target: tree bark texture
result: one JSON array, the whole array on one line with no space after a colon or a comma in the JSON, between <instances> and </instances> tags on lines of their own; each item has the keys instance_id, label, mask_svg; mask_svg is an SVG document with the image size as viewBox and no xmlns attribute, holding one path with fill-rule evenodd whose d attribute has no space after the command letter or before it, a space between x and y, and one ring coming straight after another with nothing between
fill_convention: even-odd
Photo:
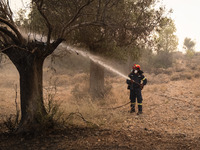
<instances>
[{"instance_id":1,"label":"tree bark texture","mask_svg":"<svg viewBox=\"0 0 200 150\"><path fill-rule=\"evenodd\" d=\"M46 117L47 113L46 113L43 101L43 81L42 79L43 73L42 69L43 65L43 60L36 58L24 58L25 60L23 65L20 65L19 69L20 79L20 87L21 107L21 112L22 116L20 126L24 126L28 127L30 123L30 125L34 124L36 125L42 123L43 118Z\"/></svg>"},{"instance_id":2,"label":"tree bark texture","mask_svg":"<svg viewBox=\"0 0 200 150\"><path fill-rule=\"evenodd\" d=\"M93 98L103 98L104 96L105 91L104 90L104 68L98 64L97 64L91 60L90 63L90 92Z\"/></svg>"}]
</instances>

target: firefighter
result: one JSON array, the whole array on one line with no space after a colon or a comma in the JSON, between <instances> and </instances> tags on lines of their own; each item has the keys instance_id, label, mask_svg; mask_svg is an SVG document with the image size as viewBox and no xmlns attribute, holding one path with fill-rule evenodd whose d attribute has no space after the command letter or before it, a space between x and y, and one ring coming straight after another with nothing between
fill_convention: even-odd
<instances>
[{"instance_id":1,"label":"firefighter","mask_svg":"<svg viewBox=\"0 0 200 150\"><path fill-rule=\"evenodd\" d=\"M136 112L135 111L136 97L137 99L138 111L137 115L142 114L142 99L143 101L141 90L143 89L144 85L148 84L147 83L147 80L145 76L143 75L143 71L141 70L140 65L136 64L135 63L131 71L131 72L128 76L130 79L131 80L127 80L128 88L129 90L130 88L130 94L131 108L130 113Z\"/></svg>"}]
</instances>

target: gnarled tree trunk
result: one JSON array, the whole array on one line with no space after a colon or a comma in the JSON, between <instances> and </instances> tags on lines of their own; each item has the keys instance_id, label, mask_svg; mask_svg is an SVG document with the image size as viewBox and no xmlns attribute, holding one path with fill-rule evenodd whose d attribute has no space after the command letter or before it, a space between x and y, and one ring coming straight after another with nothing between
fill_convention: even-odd
<instances>
[{"instance_id":1,"label":"gnarled tree trunk","mask_svg":"<svg viewBox=\"0 0 200 150\"><path fill-rule=\"evenodd\" d=\"M39 125L43 123L44 118L46 118L47 113L46 113L43 101L43 81L42 79L43 73L42 69L44 60L41 58L34 58L34 56L31 56L27 58L27 57L22 60L23 64L21 64L18 68L19 73L20 77L20 87L21 107L21 112L22 116L20 124L20 128L23 128L23 131L26 127L29 131L30 126L32 129L34 125L37 129L37 125Z\"/></svg>"},{"instance_id":2,"label":"gnarled tree trunk","mask_svg":"<svg viewBox=\"0 0 200 150\"><path fill-rule=\"evenodd\" d=\"M23 132L33 132L42 128L40 127L46 127L50 125L51 125L52 121L48 116L47 112L46 112L43 100L43 64L46 57L53 52L56 48L63 40L64 39L59 39L47 46L46 47L44 43L28 43L27 48L25 49L21 47L13 46L10 47L3 51L10 59L16 67L19 73L20 79L20 94L21 114L21 118L19 126L17 131L18 133Z\"/></svg>"},{"instance_id":3,"label":"gnarled tree trunk","mask_svg":"<svg viewBox=\"0 0 200 150\"><path fill-rule=\"evenodd\" d=\"M19 50L16 48L12 48L12 49L5 51L5 52L14 64L16 67L19 73L20 79L20 95L21 113L21 117L20 124L18 128L18 132L23 132L35 130L44 123L44 121L47 117L46 118L47 115L44 104L43 99L43 65L44 59L45 57L38 56L37 53L32 53L27 51Z\"/></svg>"}]
</instances>

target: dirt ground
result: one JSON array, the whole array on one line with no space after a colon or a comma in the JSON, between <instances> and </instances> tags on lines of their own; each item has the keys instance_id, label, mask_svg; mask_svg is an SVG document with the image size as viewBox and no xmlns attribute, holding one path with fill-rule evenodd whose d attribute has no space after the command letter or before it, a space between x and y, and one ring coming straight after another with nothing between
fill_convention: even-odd
<instances>
[{"instance_id":1,"label":"dirt ground","mask_svg":"<svg viewBox=\"0 0 200 150\"><path fill-rule=\"evenodd\" d=\"M187 137L187 135L177 134L170 134L165 132L161 132L153 131L149 129L131 129L125 128L120 130L110 129L98 129L82 128L67 128L63 130L55 130L51 132L46 135L23 137L15 136L7 134L1 134L0 136L1 140L0 145L2 150L12 149L13 150L21 150L28 149L26 150L38 149L63 150L68 149L72 150L91 149L91 150L96 149L101 150L108 149L117 150L115 149L124 150L132 150L143 149L147 150L156 149L160 150L161 149L171 149L175 150L194 149L198 150L200 148L199 137Z\"/></svg>"},{"instance_id":2,"label":"dirt ground","mask_svg":"<svg viewBox=\"0 0 200 150\"><path fill-rule=\"evenodd\" d=\"M144 113L141 115L132 114L128 113L129 105L115 109L103 109L96 107L89 112L90 108L83 106L78 109L86 119L99 125L97 126L89 126L83 123L82 125L73 124L60 128L59 127L39 135L30 135L22 136L11 134L5 131L3 123L8 116L15 113L15 105L14 101L16 92L15 93L16 84L18 84L18 76L15 69L7 67L6 70L1 69L0 76L0 118L1 122L0 127L0 149L3 150L40 150L44 149L55 150L77 150L81 149L102 150L110 149L115 150L140 150L200 150L200 93L199 88L200 82L200 78L193 78L189 80L170 81L166 83L152 84L147 85L143 90L143 103ZM111 94L104 98L106 102L111 101L109 103L100 107L116 107L127 103L129 97L129 93L127 89L123 78L116 77L108 80L112 85ZM76 105L70 109L74 103L69 100L74 98L72 91L75 86L70 84L73 80L68 81L68 76L62 75L57 75L60 81L57 88L58 90L56 98L62 101L64 98L66 105L62 106L69 111L68 114L76 110L78 106ZM74 76L74 81L81 76ZM161 80L159 77L157 80ZM76 95L77 100L78 95Z\"/></svg>"}]
</instances>

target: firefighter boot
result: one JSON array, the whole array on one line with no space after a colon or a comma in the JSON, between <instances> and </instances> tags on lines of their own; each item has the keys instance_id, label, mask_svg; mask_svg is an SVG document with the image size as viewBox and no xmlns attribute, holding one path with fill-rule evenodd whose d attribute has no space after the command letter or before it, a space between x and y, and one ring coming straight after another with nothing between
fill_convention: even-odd
<instances>
[{"instance_id":1,"label":"firefighter boot","mask_svg":"<svg viewBox=\"0 0 200 150\"><path fill-rule=\"evenodd\" d=\"M138 111L137 115L142 114L142 104L140 102L138 105Z\"/></svg>"}]
</instances>

